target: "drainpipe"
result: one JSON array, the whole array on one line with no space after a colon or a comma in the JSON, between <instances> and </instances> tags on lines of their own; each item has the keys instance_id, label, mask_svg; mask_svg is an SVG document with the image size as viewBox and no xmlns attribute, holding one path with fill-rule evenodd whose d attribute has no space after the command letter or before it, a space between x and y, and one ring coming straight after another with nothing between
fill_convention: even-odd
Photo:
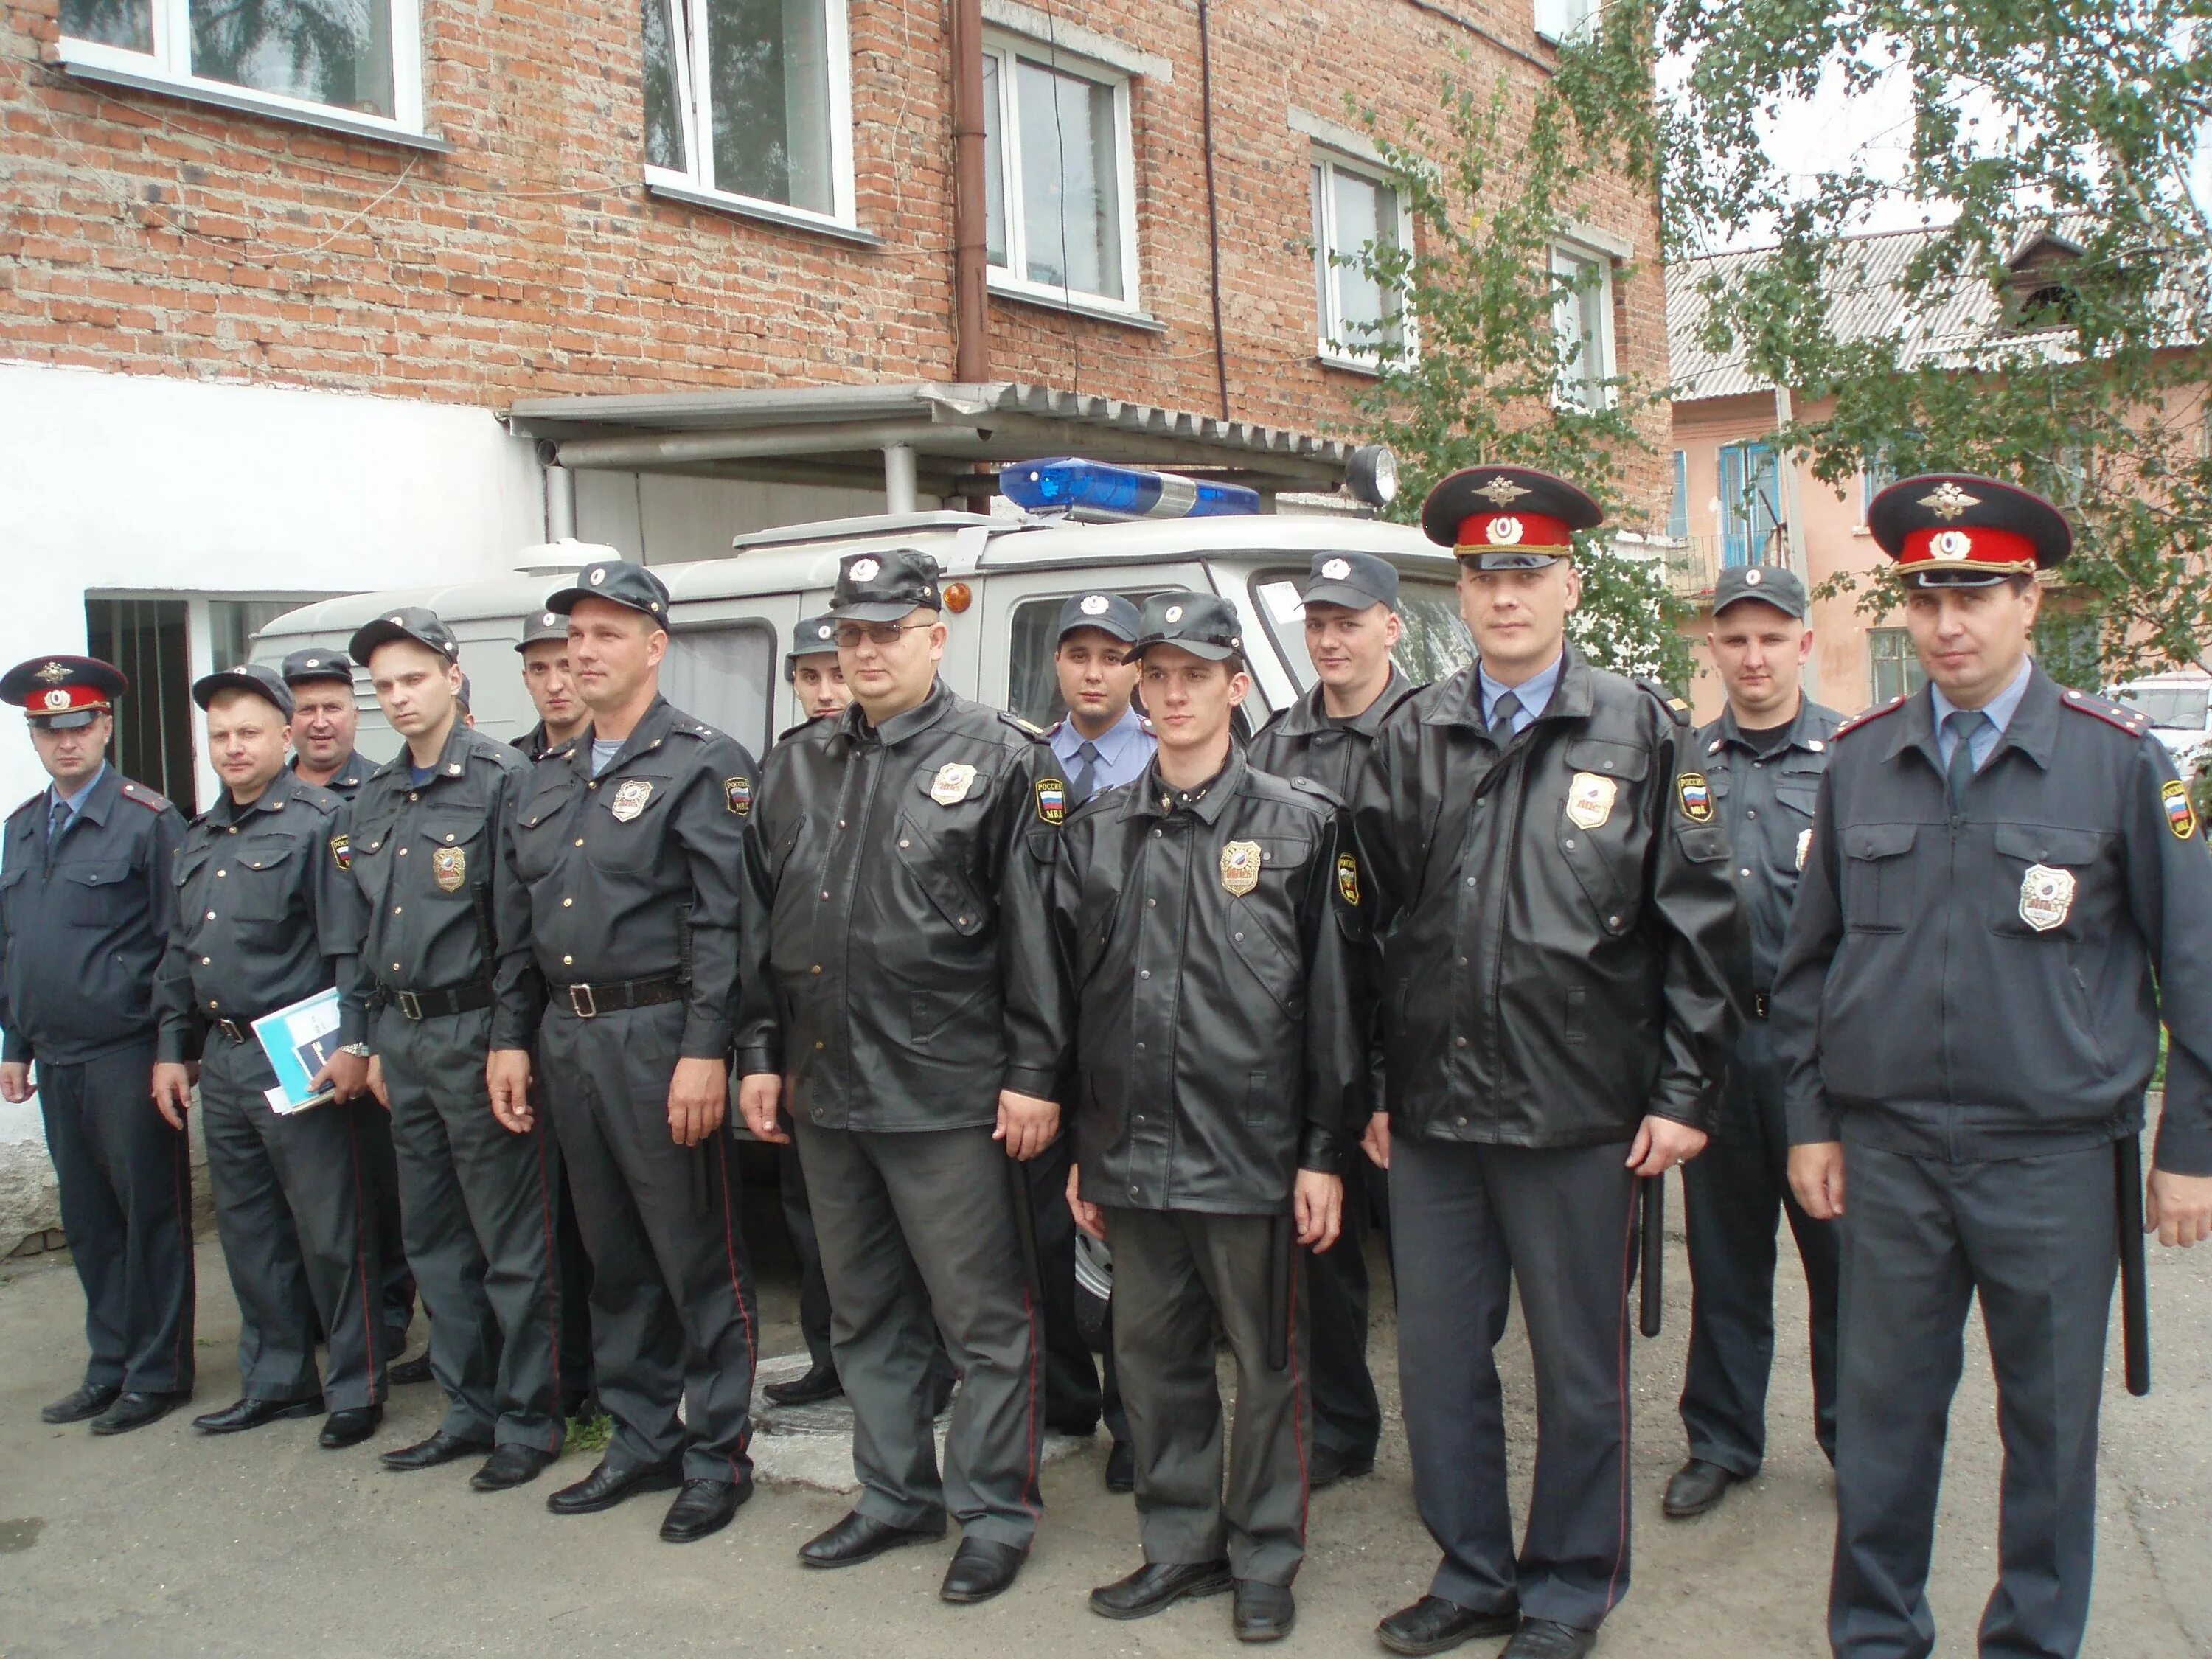
<instances>
[{"instance_id":1,"label":"drainpipe","mask_svg":"<svg viewBox=\"0 0 2212 1659\"><path fill-rule=\"evenodd\" d=\"M1217 184L1209 0L1198 0L1197 17L1200 49L1200 82L1204 172L1206 196L1212 318L1220 418L1225 422L1231 418L1231 403L1223 316L1218 192Z\"/></svg>"},{"instance_id":2,"label":"drainpipe","mask_svg":"<svg viewBox=\"0 0 2212 1659\"><path fill-rule=\"evenodd\" d=\"M914 514L917 507L916 455L910 444L897 442L884 447L886 513L892 514Z\"/></svg>"},{"instance_id":3,"label":"drainpipe","mask_svg":"<svg viewBox=\"0 0 2212 1659\"><path fill-rule=\"evenodd\" d=\"M987 251L985 123L981 0L952 0L955 265L954 269L955 379L965 384L981 384L989 379L986 285Z\"/></svg>"},{"instance_id":4,"label":"drainpipe","mask_svg":"<svg viewBox=\"0 0 2212 1659\"><path fill-rule=\"evenodd\" d=\"M557 446L549 441L540 440L536 447L544 478L545 538L549 543L574 538L575 532L574 474L559 462Z\"/></svg>"}]
</instances>

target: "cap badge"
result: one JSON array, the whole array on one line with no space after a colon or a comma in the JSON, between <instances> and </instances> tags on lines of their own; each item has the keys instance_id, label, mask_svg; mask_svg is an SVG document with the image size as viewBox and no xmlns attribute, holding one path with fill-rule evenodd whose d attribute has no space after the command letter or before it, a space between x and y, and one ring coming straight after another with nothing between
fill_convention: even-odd
<instances>
[{"instance_id":1,"label":"cap badge","mask_svg":"<svg viewBox=\"0 0 2212 1659\"><path fill-rule=\"evenodd\" d=\"M1039 779L1034 787L1039 820L1057 827L1066 820L1067 786L1059 778Z\"/></svg>"},{"instance_id":2,"label":"cap badge","mask_svg":"<svg viewBox=\"0 0 2212 1659\"><path fill-rule=\"evenodd\" d=\"M1184 614L1183 607L1176 605L1167 608L1163 613L1164 621L1170 624L1180 623Z\"/></svg>"},{"instance_id":3,"label":"cap badge","mask_svg":"<svg viewBox=\"0 0 2212 1659\"><path fill-rule=\"evenodd\" d=\"M1571 823L1587 831L1601 828L1608 821L1618 795L1618 781L1588 772L1577 772L1571 779L1565 813Z\"/></svg>"},{"instance_id":4,"label":"cap badge","mask_svg":"<svg viewBox=\"0 0 2212 1659\"><path fill-rule=\"evenodd\" d=\"M1503 507L1531 493L1528 489L1518 485L1502 475L1492 477L1488 483L1474 489L1474 493Z\"/></svg>"},{"instance_id":5,"label":"cap badge","mask_svg":"<svg viewBox=\"0 0 2212 1659\"><path fill-rule=\"evenodd\" d=\"M1325 562L1321 568L1320 574L1326 580L1335 581L1346 580L1352 574L1348 561L1340 558L1333 558Z\"/></svg>"},{"instance_id":6,"label":"cap badge","mask_svg":"<svg viewBox=\"0 0 2212 1659\"><path fill-rule=\"evenodd\" d=\"M941 805L949 806L961 803L968 798L977 775L976 768L969 763L949 763L939 768L933 779L929 793L933 800Z\"/></svg>"},{"instance_id":7,"label":"cap badge","mask_svg":"<svg viewBox=\"0 0 2212 1659\"><path fill-rule=\"evenodd\" d=\"M2196 834L2197 819L2185 785L2178 780L2167 781L2161 786L2161 800L2171 831L2176 838L2185 841Z\"/></svg>"},{"instance_id":8,"label":"cap badge","mask_svg":"<svg viewBox=\"0 0 2212 1659\"><path fill-rule=\"evenodd\" d=\"M1981 499L1968 494L1954 482L1946 481L1928 495L1921 498L1918 504L1928 507L1941 519L1950 520L1959 517L1967 507L1981 505Z\"/></svg>"},{"instance_id":9,"label":"cap badge","mask_svg":"<svg viewBox=\"0 0 2212 1659\"><path fill-rule=\"evenodd\" d=\"M69 677L69 670L58 661L48 661L37 671L37 677L51 684L58 684Z\"/></svg>"},{"instance_id":10,"label":"cap badge","mask_svg":"<svg viewBox=\"0 0 2212 1659\"><path fill-rule=\"evenodd\" d=\"M1747 586L1758 586L1763 582L1763 570L1757 567L1747 568L1744 580Z\"/></svg>"},{"instance_id":11,"label":"cap badge","mask_svg":"<svg viewBox=\"0 0 2212 1659\"><path fill-rule=\"evenodd\" d=\"M1686 772L1680 775L1677 781L1678 799L1682 815L1693 823L1703 823L1711 821L1714 813L1710 789L1704 774Z\"/></svg>"},{"instance_id":12,"label":"cap badge","mask_svg":"<svg viewBox=\"0 0 2212 1659\"><path fill-rule=\"evenodd\" d=\"M870 557L863 557L854 562L849 568L850 579L855 582L865 582L872 580L878 575L881 568L878 561Z\"/></svg>"},{"instance_id":13,"label":"cap badge","mask_svg":"<svg viewBox=\"0 0 2212 1659\"><path fill-rule=\"evenodd\" d=\"M1220 878L1224 890L1234 896L1241 896L1254 890L1258 884L1261 856L1260 846L1255 841L1237 841L1224 844L1219 858Z\"/></svg>"},{"instance_id":14,"label":"cap badge","mask_svg":"<svg viewBox=\"0 0 2212 1659\"><path fill-rule=\"evenodd\" d=\"M637 817L643 810L652 793L653 785L648 780L633 779L623 782L616 791L610 810L612 816L617 822L629 822Z\"/></svg>"},{"instance_id":15,"label":"cap badge","mask_svg":"<svg viewBox=\"0 0 2212 1659\"><path fill-rule=\"evenodd\" d=\"M1101 594L1086 595L1080 602L1079 608L1081 614L1095 617L1105 614L1109 610L1110 603L1107 596Z\"/></svg>"},{"instance_id":16,"label":"cap badge","mask_svg":"<svg viewBox=\"0 0 2212 1659\"><path fill-rule=\"evenodd\" d=\"M1522 543L1525 527L1516 516L1501 516L1492 519L1485 527L1486 538L1492 545L1515 545Z\"/></svg>"},{"instance_id":17,"label":"cap badge","mask_svg":"<svg viewBox=\"0 0 2212 1659\"><path fill-rule=\"evenodd\" d=\"M561 626L561 619L559 614L549 611L544 613L541 618L541 625L549 628Z\"/></svg>"},{"instance_id":18,"label":"cap badge","mask_svg":"<svg viewBox=\"0 0 2212 1659\"><path fill-rule=\"evenodd\" d=\"M2029 867L2023 877L2018 907L2021 920L2038 933L2062 926L2069 915L2076 889L2076 878L2071 870L2038 864Z\"/></svg>"},{"instance_id":19,"label":"cap badge","mask_svg":"<svg viewBox=\"0 0 2212 1659\"><path fill-rule=\"evenodd\" d=\"M1948 530L1936 532L1929 540L1929 551L1937 559L1950 561L1964 560L1969 556L1972 546L1972 538L1966 532L1960 530Z\"/></svg>"},{"instance_id":20,"label":"cap badge","mask_svg":"<svg viewBox=\"0 0 2212 1659\"><path fill-rule=\"evenodd\" d=\"M587 578L588 585L595 586L603 585L606 576L606 570L603 568L592 569Z\"/></svg>"},{"instance_id":21,"label":"cap badge","mask_svg":"<svg viewBox=\"0 0 2212 1659\"><path fill-rule=\"evenodd\" d=\"M1804 869L1809 855L1813 832L1809 827L1800 831L1796 843L1795 853L1795 868L1801 872Z\"/></svg>"},{"instance_id":22,"label":"cap badge","mask_svg":"<svg viewBox=\"0 0 2212 1659\"><path fill-rule=\"evenodd\" d=\"M1360 904L1358 863L1354 854L1345 853L1339 854L1337 860L1337 882L1339 892L1345 902L1355 908Z\"/></svg>"},{"instance_id":23,"label":"cap badge","mask_svg":"<svg viewBox=\"0 0 2212 1659\"><path fill-rule=\"evenodd\" d=\"M393 625L404 626L404 620L402 615L395 613L389 617L390 623Z\"/></svg>"},{"instance_id":24,"label":"cap badge","mask_svg":"<svg viewBox=\"0 0 2212 1659\"><path fill-rule=\"evenodd\" d=\"M47 690L43 696L43 702L47 708L55 710L66 709L70 704L70 695L67 690L58 688Z\"/></svg>"},{"instance_id":25,"label":"cap badge","mask_svg":"<svg viewBox=\"0 0 2212 1659\"><path fill-rule=\"evenodd\" d=\"M831 623L823 623L817 625L816 631L817 639L830 640L834 638L835 629Z\"/></svg>"},{"instance_id":26,"label":"cap badge","mask_svg":"<svg viewBox=\"0 0 2212 1659\"><path fill-rule=\"evenodd\" d=\"M320 659L313 657L308 657L305 662L305 665L311 668L320 666Z\"/></svg>"},{"instance_id":27,"label":"cap badge","mask_svg":"<svg viewBox=\"0 0 2212 1659\"><path fill-rule=\"evenodd\" d=\"M449 894L459 890L465 882L466 874L465 850L458 847L440 847L433 849L430 862L434 881L441 890Z\"/></svg>"}]
</instances>

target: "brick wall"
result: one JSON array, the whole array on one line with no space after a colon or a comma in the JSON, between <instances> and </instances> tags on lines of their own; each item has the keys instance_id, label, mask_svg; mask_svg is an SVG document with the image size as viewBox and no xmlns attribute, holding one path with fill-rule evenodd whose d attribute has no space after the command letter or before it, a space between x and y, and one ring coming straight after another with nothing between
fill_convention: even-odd
<instances>
[{"instance_id":1,"label":"brick wall","mask_svg":"<svg viewBox=\"0 0 2212 1659\"><path fill-rule=\"evenodd\" d=\"M851 0L854 168L859 223L885 240L878 250L649 198L643 188L638 0L423 0L426 116L455 153L428 154L71 78L52 64L57 0L0 0L0 354L148 374L249 380L500 406L520 395L951 377L949 8L945 0ZM1535 86L1547 51L1530 28L1529 0L1222 0L1212 8L1223 302L1231 409L1236 416L1312 429L1343 418L1356 377L1316 362L1308 138L1286 124L1291 106L1340 120L1346 92L1379 103L1391 119L1431 112L1447 71ZM1172 61L1170 80L1138 79L1133 94L1143 304L1167 326L1158 334L994 299L992 373L1209 413L1218 409L1208 279L1196 4L1191 0L1053 0L1060 15ZM1624 369L1664 376L1664 323L1652 202L1618 184L1577 207L1577 217L1629 239L1647 263L1616 288L1617 344ZM1661 507L1664 419L1644 484Z\"/></svg>"}]
</instances>

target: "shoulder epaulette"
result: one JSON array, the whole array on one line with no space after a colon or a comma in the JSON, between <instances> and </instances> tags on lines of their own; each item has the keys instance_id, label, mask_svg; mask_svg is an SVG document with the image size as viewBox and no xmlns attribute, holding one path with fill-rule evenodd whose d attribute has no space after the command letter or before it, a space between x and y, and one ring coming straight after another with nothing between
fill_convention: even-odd
<instances>
[{"instance_id":1,"label":"shoulder epaulette","mask_svg":"<svg viewBox=\"0 0 2212 1659\"><path fill-rule=\"evenodd\" d=\"M150 811L157 813L169 808L172 805L165 797L132 781L125 780L120 784L119 793L125 798L130 799Z\"/></svg>"},{"instance_id":2,"label":"shoulder epaulette","mask_svg":"<svg viewBox=\"0 0 2212 1659\"><path fill-rule=\"evenodd\" d=\"M1674 724L1684 726L1691 725L1692 710L1690 703L1675 695L1671 690L1655 679L1638 678L1634 683L1661 704Z\"/></svg>"},{"instance_id":3,"label":"shoulder epaulette","mask_svg":"<svg viewBox=\"0 0 2212 1659\"><path fill-rule=\"evenodd\" d=\"M1291 775L1285 779L1292 789L1316 797L1334 808L1341 811L1348 804L1333 790L1312 779L1303 775Z\"/></svg>"},{"instance_id":4,"label":"shoulder epaulette","mask_svg":"<svg viewBox=\"0 0 2212 1659\"><path fill-rule=\"evenodd\" d=\"M1884 703L1874 706L1840 723L1831 735L1832 739L1838 739L1861 726L1896 711L1905 706L1908 697L1901 695Z\"/></svg>"},{"instance_id":5,"label":"shoulder epaulette","mask_svg":"<svg viewBox=\"0 0 2212 1659\"><path fill-rule=\"evenodd\" d=\"M2141 708L2117 703L2081 690L2067 690L2061 697L2062 704L2079 713L2093 716L2134 737L2140 737L2152 730L2152 718Z\"/></svg>"},{"instance_id":6,"label":"shoulder epaulette","mask_svg":"<svg viewBox=\"0 0 2212 1659\"><path fill-rule=\"evenodd\" d=\"M998 719L1034 742L1042 743L1048 741L1049 734L1042 728L1018 715L1007 711L995 711Z\"/></svg>"}]
</instances>

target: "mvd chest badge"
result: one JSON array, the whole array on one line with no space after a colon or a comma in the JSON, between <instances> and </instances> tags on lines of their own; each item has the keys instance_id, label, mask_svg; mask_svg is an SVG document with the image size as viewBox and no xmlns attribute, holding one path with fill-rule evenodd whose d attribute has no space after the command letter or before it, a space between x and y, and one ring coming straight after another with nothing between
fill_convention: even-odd
<instances>
[{"instance_id":1,"label":"mvd chest badge","mask_svg":"<svg viewBox=\"0 0 2212 1659\"><path fill-rule=\"evenodd\" d=\"M933 778L930 791L933 800L941 805L950 806L963 801L969 793L976 776L976 768L971 764L951 763L939 768Z\"/></svg>"},{"instance_id":2,"label":"mvd chest badge","mask_svg":"<svg viewBox=\"0 0 2212 1659\"><path fill-rule=\"evenodd\" d=\"M456 847L441 847L433 849L430 862L435 884L441 891L452 893L459 890L465 880L466 865L465 849Z\"/></svg>"},{"instance_id":3,"label":"mvd chest badge","mask_svg":"<svg viewBox=\"0 0 2212 1659\"><path fill-rule=\"evenodd\" d=\"M2021 920L2038 933L2048 931L2063 924L2069 916L2075 896L2076 878L2072 871L2038 864L2029 867L2023 877L2018 907Z\"/></svg>"},{"instance_id":4,"label":"mvd chest badge","mask_svg":"<svg viewBox=\"0 0 2212 1659\"><path fill-rule=\"evenodd\" d=\"M629 822L637 817L644 808L652 793L653 785L648 780L633 779L623 782L616 791L610 810L613 817L619 822Z\"/></svg>"},{"instance_id":5,"label":"mvd chest badge","mask_svg":"<svg viewBox=\"0 0 2212 1659\"><path fill-rule=\"evenodd\" d=\"M1220 876L1223 886L1231 896L1241 896L1255 890L1258 884L1262 854L1257 842L1247 841L1228 842L1222 849L1219 860Z\"/></svg>"},{"instance_id":6,"label":"mvd chest badge","mask_svg":"<svg viewBox=\"0 0 2212 1659\"><path fill-rule=\"evenodd\" d=\"M1585 830L1595 830L1607 823L1617 797L1618 781L1588 772L1577 772L1571 779L1565 814L1571 823Z\"/></svg>"}]
</instances>

